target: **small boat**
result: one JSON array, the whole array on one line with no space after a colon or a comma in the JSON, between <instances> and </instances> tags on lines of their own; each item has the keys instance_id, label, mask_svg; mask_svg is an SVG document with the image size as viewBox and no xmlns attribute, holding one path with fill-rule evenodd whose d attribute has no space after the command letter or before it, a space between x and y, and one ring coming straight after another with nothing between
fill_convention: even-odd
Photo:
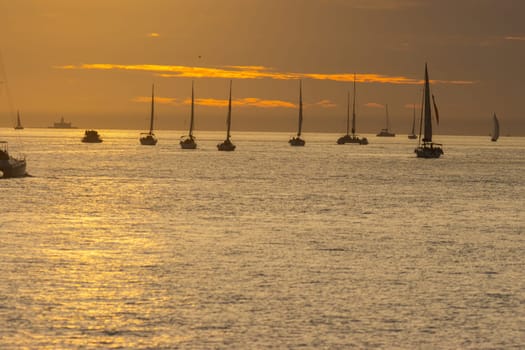
<instances>
[{"instance_id":1,"label":"small boat","mask_svg":"<svg viewBox=\"0 0 525 350\"><path fill-rule=\"evenodd\" d=\"M24 128L21 123L19 111L17 111L17 124L14 128L14 129L19 130L25 129Z\"/></svg>"},{"instance_id":2,"label":"small boat","mask_svg":"<svg viewBox=\"0 0 525 350\"><path fill-rule=\"evenodd\" d=\"M497 117L495 113L493 115L493 128L491 140L492 142L496 142L498 140L499 136L499 122Z\"/></svg>"},{"instance_id":3,"label":"small boat","mask_svg":"<svg viewBox=\"0 0 525 350\"><path fill-rule=\"evenodd\" d=\"M140 136L140 141L141 145L156 145L158 140L153 132L154 118L154 85L152 85L151 109L150 122L150 128L148 133L141 133Z\"/></svg>"},{"instance_id":4,"label":"small boat","mask_svg":"<svg viewBox=\"0 0 525 350\"><path fill-rule=\"evenodd\" d=\"M413 105L413 118L412 129L411 134L408 135L408 139L417 139L417 135L415 133L415 120L416 116L415 111L415 105Z\"/></svg>"},{"instance_id":5,"label":"small boat","mask_svg":"<svg viewBox=\"0 0 525 350\"><path fill-rule=\"evenodd\" d=\"M66 122L62 116L61 119L59 122L54 122L53 126L48 127L50 128L65 129L76 129L76 127L73 127L71 122Z\"/></svg>"},{"instance_id":6,"label":"small boat","mask_svg":"<svg viewBox=\"0 0 525 350\"><path fill-rule=\"evenodd\" d=\"M433 135L432 128L432 117L430 101L430 88L427 64L425 64L425 72L424 93L422 111L422 120L420 124L420 128L424 126L424 132L422 141L421 139L421 129L420 132L418 147L414 151L417 155L418 158L438 158L444 153L442 149L442 144L435 143L431 140ZM433 94L432 96L434 109L436 116L436 121L439 125L439 115Z\"/></svg>"},{"instance_id":7,"label":"small boat","mask_svg":"<svg viewBox=\"0 0 525 350\"><path fill-rule=\"evenodd\" d=\"M298 131L296 136L291 138L288 142L292 146L304 146L305 144L305 140L301 138L302 125L303 121L303 114L302 93L302 81L300 81L299 102L299 112L298 127Z\"/></svg>"},{"instance_id":8,"label":"small boat","mask_svg":"<svg viewBox=\"0 0 525 350\"><path fill-rule=\"evenodd\" d=\"M85 130L84 136L81 141L85 143L100 143L103 141L102 140L99 134L96 130L91 130L93 129L89 130Z\"/></svg>"},{"instance_id":9,"label":"small boat","mask_svg":"<svg viewBox=\"0 0 525 350\"><path fill-rule=\"evenodd\" d=\"M218 151L234 151L236 147L231 141L230 139L231 137L230 133L231 125L231 111L232 97L231 99L232 93L232 82L230 79L230 84L229 101L228 105L227 124L227 129L226 138L223 143L217 144Z\"/></svg>"},{"instance_id":10,"label":"small boat","mask_svg":"<svg viewBox=\"0 0 525 350\"><path fill-rule=\"evenodd\" d=\"M381 137L395 137L395 133L392 133L389 129L389 118L388 107L388 103L385 107L386 113L386 128L382 129L376 136Z\"/></svg>"},{"instance_id":11,"label":"small boat","mask_svg":"<svg viewBox=\"0 0 525 350\"><path fill-rule=\"evenodd\" d=\"M27 175L26 170L26 161L24 157L15 158L9 154L7 141L0 141L0 171L2 174L2 178L10 178L23 177Z\"/></svg>"},{"instance_id":12,"label":"small boat","mask_svg":"<svg viewBox=\"0 0 525 350\"><path fill-rule=\"evenodd\" d=\"M352 136L349 132L350 126L350 107L349 109L350 101L350 97L348 93L347 102L347 122L346 135L342 136L337 140L337 144L344 144L348 143L353 144L367 145L368 141L366 137L361 138L355 135L356 127L356 110L355 106L356 98L356 76L354 72L354 87L353 102L352 125Z\"/></svg>"},{"instance_id":13,"label":"small boat","mask_svg":"<svg viewBox=\"0 0 525 350\"><path fill-rule=\"evenodd\" d=\"M192 81L191 109L191 113L190 122L189 132L187 137L183 136L180 141L180 145L182 149L196 149L197 145L195 141L195 139L193 135L194 119L194 84Z\"/></svg>"}]
</instances>

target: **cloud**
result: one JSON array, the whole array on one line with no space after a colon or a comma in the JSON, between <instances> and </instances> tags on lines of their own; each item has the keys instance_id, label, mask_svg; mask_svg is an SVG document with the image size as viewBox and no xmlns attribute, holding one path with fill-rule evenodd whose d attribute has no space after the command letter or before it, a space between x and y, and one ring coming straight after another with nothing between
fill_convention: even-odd
<instances>
[{"instance_id":1,"label":"cloud","mask_svg":"<svg viewBox=\"0 0 525 350\"><path fill-rule=\"evenodd\" d=\"M322 80L345 82L352 82L354 78L354 73L308 73L286 72L279 72L267 67L261 66L235 66L213 67L196 67L173 65L142 64L138 65L108 64L86 64L57 66L58 69L75 70L108 70L141 71L151 72L161 77L170 78L215 78L238 79L258 79L291 80L305 79ZM369 73L356 74L356 81L362 83L375 83L405 85L419 85L423 83L423 80L400 76L393 76ZM433 83L463 85L476 83L472 81L452 80L432 80Z\"/></svg>"},{"instance_id":2,"label":"cloud","mask_svg":"<svg viewBox=\"0 0 525 350\"><path fill-rule=\"evenodd\" d=\"M525 36L507 36L503 38L506 40L521 41L525 41Z\"/></svg>"},{"instance_id":3,"label":"cloud","mask_svg":"<svg viewBox=\"0 0 525 350\"><path fill-rule=\"evenodd\" d=\"M295 104L290 102L279 100L265 100L257 98L242 98L232 100L232 105L238 107L247 107L270 108L298 108ZM227 99L198 98L194 100L196 105L215 107L225 107L229 104ZM155 103L161 104L178 106L191 104L191 99L179 100L175 98L165 97L155 97ZM151 96L139 96L132 99L133 102L144 103L151 103Z\"/></svg>"},{"instance_id":4,"label":"cloud","mask_svg":"<svg viewBox=\"0 0 525 350\"><path fill-rule=\"evenodd\" d=\"M371 108L378 108L383 109L386 107L382 104L381 104L373 102L369 102L363 105L366 107Z\"/></svg>"},{"instance_id":5,"label":"cloud","mask_svg":"<svg viewBox=\"0 0 525 350\"><path fill-rule=\"evenodd\" d=\"M180 105L183 103L176 101L178 100L174 98L164 97L155 97L155 103L161 104L172 105ZM139 96L132 99L132 102L145 103L151 103L151 96Z\"/></svg>"},{"instance_id":6,"label":"cloud","mask_svg":"<svg viewBox=\"0 0 525 350\"><path fill-rule=\"evenodd\" d=\"M332 108L337 107L337 105L331 101L326 99L319 101L314 104L316 107L327 108Z\"/></svg>"}]
</instances>

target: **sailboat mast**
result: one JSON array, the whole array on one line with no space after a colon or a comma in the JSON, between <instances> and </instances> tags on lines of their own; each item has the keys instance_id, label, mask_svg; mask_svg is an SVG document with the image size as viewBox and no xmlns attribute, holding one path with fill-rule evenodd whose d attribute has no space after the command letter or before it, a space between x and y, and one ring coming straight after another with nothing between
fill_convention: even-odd
<instances>
[{"instance_id":1,"label":"sailboat mast","mask_svg":"<svg viewBox=\"0 0 525 350\"><path fill-rule=\"evenodd\" d=\"M149 133L151 134L153 133L154 115L154 83L152 86L152 90L151 107L150 125L150 128Z\"/></svg>"},{"instance_id":2,"label":"sailboat mast","mask_svg":"<svg viewBox=\"0 0 525 350\"><path fill-rule=\"evenodd\" d=\"M299 137L301 136L302 126L303 114L302 95L302 80L300 80L300 85L299 104L299 116L298 127L298 131L297 136Z\"/></svg>"},{"instance_id":3,"label":"sailboat mast","mask_svg":"<svg viewBox=\"0 0 525 350\"><path fill-rule=\"evenodd\" d=\"M388 108L388 104L385 105L386 111L386 131L389 131L389 117Z\"/></svg>"},{"instance_id":4,"label":"sailboat mast","mask_svg":"<svg viewBox=\"0 0 525 350\"><path fill-rule=\"evenodd\" d=\"M350 127L350 94L348 91L347 98L347 116L346 131L346 135L349 135Z\"/></svg>"},{"instance_id":5,"label":"sailboat mast","mask_svg":"<svg viewBox=\"0 0 525 350\"><path fill-rule=\"evenodd\" d=\"M423 142L432 142L432 128L431 113L430 94L429 79L427 67L427 64L425 64L425 79L424 102L424 135Z\"/></svg>"},{"instance_id":6,"label":"sailboat mast","mask_svg":"<svg viewBox=\"0 0 525 350\"><path fill-rule=\"evenodd\" d=\"M421 140L422 135L423 119L423 111L424 101L425 95L424 97L424 92L423 90L421 101L420 119L419 124L419 131L418 144L420 144L422 139Z\"/></svg>"},{"instance_id":7,"label":"sailboat mast","mask_svg":"<svg viewBox=\"0 0 525 350\"><path fill-rule=\"evenodd\" d=\"M356 100L356 74L354 73L353 92L353 104L352 123L352 135L355 135L356 119L356 108L355 104ZM347 133L348 135L348 130Z\"/></svg>"},{"instance_id":8,"label":"sailboat mast","mask_svg":"<svg viewBox=\"0 0 525 350\"><path fill-rule=\"evenodd\" d=\"M230 137L231 118L231 114L232 94L232 80L230 80L230 84L229 99L228 109L227 124L227 139L231 138Z\"/></svg>"},{"instance_id":9,"label":"sailboat mast","mask_svg":"<svg viewBox=\"0 0 525 350\"><path fill-rule=\"evenodd\" d=\"M411 134L414 135L415 129L415 119L416 117L415 104L413 104L413 117L412 130Z\"/></svg>"},{"instance_id":10,"label":"sailboat mast","mask_svg":"<svg viewBox=\"0 0 525 350\"><path fill-rule=\"evenodd\" d=\"M194 125L194 81L192 81L192 85L191 104L191 113L190 122L189 135L191 139Z\"/></svg>"}]
</instances>

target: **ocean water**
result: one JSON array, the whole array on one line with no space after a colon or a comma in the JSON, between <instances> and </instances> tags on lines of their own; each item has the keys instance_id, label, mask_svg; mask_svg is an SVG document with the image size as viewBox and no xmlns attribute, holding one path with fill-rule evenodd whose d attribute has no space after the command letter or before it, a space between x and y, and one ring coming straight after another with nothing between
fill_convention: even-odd
<instances>
[{"instance_id":1,"label":"ocean water","mask_svg":"<svg viewBox=\"0 0 525 350\"><path fill-rule=\"evenodd\" d=\"M337 134L305 134L305 148L289 147L287 133L233 133L236 152L217 152L215 145L224 138L224 133L197 133L199 149L182 151L177 144L182 132L158 131L159 143L155 148L138 145L138 131L99 130L105 141L101 144L81 144L82 130L27 129L20 132L1 128L2 138L10 141L12 151L24 150L31 178L0 180L2 200L0 231L0 349L339 349L362 348L409 349L521 349L525 347L525 175L525 138L503 137L495 144L486 137L437 136L435 140L444 144L445 156L436 160L417 159L413 153L414 143L402 135L386 139L369 136L370 145L336 145Z\"/></svg>"}]
</instances>

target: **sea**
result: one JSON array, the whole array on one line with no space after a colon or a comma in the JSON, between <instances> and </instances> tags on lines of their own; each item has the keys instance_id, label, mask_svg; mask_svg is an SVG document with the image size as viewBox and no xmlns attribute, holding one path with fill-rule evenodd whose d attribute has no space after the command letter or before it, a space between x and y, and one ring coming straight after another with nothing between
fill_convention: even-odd
<instances>
[{"instance_id":1,"label":"sea","mask_svg":"<svg viewBox=\"0 0 525 350\"><path fill-rule=\"evenodd\" d=\"M0 349L525 349L525 137L503 137L492 143L489 136L434 136L434 141L443 143L444 155L439 159L418 159L413 152L417 142L402 134L390 139L367 135L370 145L336 145L338 134L305 133L306 147L289 147L289 133L233 132L234 152L218 152L215 145L224 139L224 132L196 132L198 150L181 150L178 143L183 131L157 131L157 146L140 146L138 130L99 130L104 142L100 144L80 143L84 130L28 129L17 131L3 127L0 138L9 141L11 153L24 152L30 177L0 180L2 200L0 218Z\"/></svg>"}]
</instances>

